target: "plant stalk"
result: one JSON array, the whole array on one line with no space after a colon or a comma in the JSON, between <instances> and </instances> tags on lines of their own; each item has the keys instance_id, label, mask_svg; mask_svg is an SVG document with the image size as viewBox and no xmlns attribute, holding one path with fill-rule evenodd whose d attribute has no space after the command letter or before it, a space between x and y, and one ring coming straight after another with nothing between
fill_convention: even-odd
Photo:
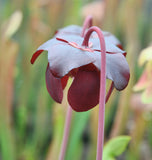
<instances>
[{"instance_id":1,"label":"plant stalk","mask_svg":"<svg viewBox=\"0 0 152 160\"><path fill-rule=\"evenodd\" d=\"M67 112L66 115L65 125L64 130L63 138L61 148L59 156L59 160L64 160L65 155L68 142L69 135L71 123L72 114L72 110L71 106L68 106Z\"/></svg>"},{"instance_id":2,"label":"plant stalk","mask_svg":"<svg viewBox=\"0 0 152 160\"><path fill-rule=\"evenodd\" d=\"M85 20L84 19L83 27L81 35L81 37L84 37L86 29L91 27L92 25L92 20L93 22L92 17L93 16L87 16Z\"/></svg>"},{"instance_id":3,"label":"plant stalk","mask_svg":"<svg viewBox=\"0 0 152 160\"><path fill-rule=\"evenodd\" d=\"M88 46L89 39L92 32L94 31L96 32L98 36L100 41L101 53L101 65L100 82L100 89L99 106L99 111L98 126L98 130L97 147L97 153L96 160L102 160L103 151L104 137L104 124L105 108L105 101L106 85L106 55L105 42L104 37L101 30L97 27L93 26L94 27L90 27L84 37L84 41L83 41L82 45L87 46Z\"/></svg>"}]
</instances>

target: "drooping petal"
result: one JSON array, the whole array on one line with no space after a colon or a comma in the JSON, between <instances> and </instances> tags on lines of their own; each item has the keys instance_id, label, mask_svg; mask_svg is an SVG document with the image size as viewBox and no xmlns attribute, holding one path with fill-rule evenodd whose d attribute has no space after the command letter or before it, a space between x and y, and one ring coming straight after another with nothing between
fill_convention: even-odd
<instances>
[{"instance_id":1,"label":"drooping petal","mask_svg":"<svg viewBox=\"0 0 152 160\"><path fill-rule=\"evenodd\" d=\"M76 35L80 36L82 29L83 28L77 25L71 25L69 26L68 26L58 30L55 36L64 35Z\"/></svg>"},{"instance_id":2,"label":"drooping petal","mask_svg":"<svg viewBox=\"0 0 152 160\"><path fill-rule=\"evenodd\" d=\"M128 64L125 57L121 54L111 54L113 55L107 54L106 57L107 58L106 63L106 77L114 82L114 85L117 90L123 90L128 84L130 76L130 72Z\"/></svg>"},{"instance_id":3,"label":"drooping petal","mask_svg":"<svg viewBox=\"0 0 152 160\"><path fill-rule=\"evenodd\" d=\"M70 105L75 111L79 112L86 111L92 108L98 104L99 102L99 97L100 79L99 72L94 70L94 71L85 70L84 66L82 70L81 68L77 73L76 77L74 79L72 84L69 89L68 94L68 101Z\"/></svg>"},{"instance_id":4,"label":"drooping petal","mask_svg":"<svg viewBox=\"0 0 152 160\"><path fill-rule=\"evenodd\" d=\"M117 46L117 45L121 45L120 41L112 34L111 33L106 31L102 31L105 39L109 41L111 43Z\"/></svg>"},{"instance_id":5,"label":"drooping petal","mask_svg":"<svg viewBox=\"0 0 152 160\"><path fill-rule=\"evenodd\" d=\"M56 102L60 103L62 102L63 94L63 90L62 86L61 79L54 77L51 72L49 67L49 63L46 70L46 86L48 91L50 95Z\"/></svg>"},{"instance_id":6,"label":"drooping petal","mask_svg":"<svg viewBox=\"0 0 152 160\"><path fill-rule=\"evenodd\" d=\"M35 61L38 57L44 50L37 50L33 55L31 59L31 64L34 64Z\"/></svg>"},{"instance_id":7,"label":"drooping petal","mask_svg":"<svg viewBox=\"0 0 152 160\"><path fill-rule=\"evenodd\" d=\"M106 43L106 52L110 53L111 54L106 54L106 69L107 67L106 76L107 78L112 80L114 83L116 89L120 90L124 89L127 85L129 80L130 74L129 68L128 64L124 55L126 52L118 48L118 47L107 41L105 41ZM101 56L99 51L95 51L92 53L87 53L88 55L95 59L94 65L100 70L101 62ZM76 36L64 36L64 40L69 41L71 39L79 45L81 46L82 40L82 39L80 36L79 38ZM96 38L90 38L90 40L89 41L93 43L93 45L91 49L98 49L100 50L99 40ZM72 60L71 62L73 62L74 59L69 58ZM77 52L81 52L78 50L77 48ZM85 63L82 62L83 65L85 65ZM77 65L77 67L78 67L82 65ZM63 38L61 35L61 39ZM69 65L68 62L67 64ZM70 54L70 51L69 52ZM63 67L63 64L62 65ZM51 69L52 71L52 68Z\"/></svg>"},{"instance_id":8,"label":"drooping petal","mask_svg":"<svg viewBox=\"0 0 152 160\"><path fill-rule=\"evenodd\" d=\"M58 77L62 77L70 72L72 69L77 68L84 65L91 63L95 61L94 57L90 56L91 52L83 51L74 47L71 46L65 43L66 44L55 45L48 50L48 57L50 68L54 76Z\"/></svg>"},{"instance_id":9,"label":"drooping petal","mask_svg":"<svg viewBox=\"0 0 152 160\"><path fill-rule=\"evenodd\" d=\"M49 40L42 44L37 50L38 51L39 50L43 50L48 51L49 48L58 43L58 40L57 42L56 38L53 38ZM62 43L64 42L59 42L61 43Z\"/></svg>"},{"instance_id":10,"label":"drooping petal","mask_svg":"<svg viewBox=\"0 0 152 160\"><path fill-rule=\"evenodd\" d=\"M67 35L71 35L80 36L82 31L82 27L77 25L72 25L68 26L58 30L55 36L58 37L56 36ZM121 44L119 40L112 34L111 33L106 31L102 31L104 36L105 40L110 42L111 43L117 46L121 46ZM91 36L91 38L98 38L98 35L95 33L94 32ZM87 28L86 31L88 30ZM122 49L121 47L120 49Z\"/></svg>"},{"instance_id":11,"label":"drooping petal","mask_svg":"<svg viewBox=\"0 0 152 160\"><path fill-rule=\"evenodd\" d=\"M53 38L49 40L42 44L36 51L33 55L31 59L31 64L33 64L40 54L44 51L48 51L49 49L50 48L54 45L59 44L63 44L66 42L56 40L56 38Z\"/></svg>"},{"instance_id":12,"label":"drooping petal","mask_svg":"<svg viewBox=\"0 0 152 160\"><path fill-rule=\"evenodd\" d=\"M102 32L104 36L105 41L109 41L107 42L111 43L119 48L123 50L123 48L120 42L114 35L109 32L105 31L102 31ZM95 33L92 33L91 38L95 38L96 39L97 38L98 40L98 36L97 33L93 32Z\"/></svg>"},{"instance_id":13,"label":"drooping petal","mask_svg":"<svg viewBox=\"0 0 152 160\"><path fill-rule=\"evenodd\" d=\"M110 54L114 53L118 53L125 54L126 52L122 50L118 47L112 43L110 42L106 39L105 38L106 52L108 53L112 53ZM90 40L93 44L93 49L98 50L100 50L100 42L98 38L90 38Z\"/></svg>"},{"instance_id":14,"label":"drooping petal","mask_svg":"<svg viewBox=\"0 0 152 160\"><path fill-rule=\"evenodd\" d=\"M78 44L80 47L82 43L84 38L79 36L80 35L75 35L71 34L73 35L69 34L65 34L67 35L63 34L63 35L61 34L59 35L57 35L56 38L58 39L62 39L69 42L74 42Z\"/></svg>"},{"instance_id":15,"label":"drooping petal","mask_svg":"<svg viewBox=\"0 0 152 160\"><path fill-rule=\"evenodd\" d=\"M116 54L106 54L106 78L107 78L113 81L114 83L114 85L117 90L121 90L125 88L127 86L130 76L130 72L128 64L124 55L120 53ZM95 53L91 55L97 60L93 63L100 71L101 65L101 56L99 52L95 52Z\"/></svg>"},{"instance_id":16,"label":"drooping petal","mask_svg":"<svg viewBox=\"0 0 152 160\"><path fill-rule=\"evenodd\" d=\"M55 38L53 39L51 39L41 45L32 56L31 60L31 64L35 64L34 63L40 54L44 51L48 51L48 49L54 45L54 44L59 43ZM59 42L62 43L64 42Z\"/></svg>"}]
</instances>

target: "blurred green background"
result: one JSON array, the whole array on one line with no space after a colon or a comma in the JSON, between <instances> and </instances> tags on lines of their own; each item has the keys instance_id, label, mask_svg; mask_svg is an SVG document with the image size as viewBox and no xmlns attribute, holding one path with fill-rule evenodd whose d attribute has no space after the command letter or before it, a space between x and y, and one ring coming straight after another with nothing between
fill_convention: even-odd
<instances>
[{"instance_id":1,"label":"blurred green background","mask_svg":"<svg viewBox=\"0 0 152 160\"><path fill-rule=\"evenodd\" d=\"M105 136L105 143L111 138L121 135L130 135L132 139L127 149L122 156L117 157L118 160L148 160L152 159L152 102L148 106L141 101L141 92L137 93L133 92L133 87L137 82L144 70L144 66L139 67L138 62L138 58L141 51L145 48L149 46L152 41L152 0L107 0L103 1L83 0L0 0L0 160L57 160L59 154L63 131L65 116L67 108L66 96L62 106L54 103L47 92L45 84L45 72L47 64L47 53L43 53L33 67L30 63L30 58L39 45L51 38L56 30L70 24L82 25L85 17L90 14L93 16L94 24L101 28L114 34L119 38L127 52L127 58L131 72L131 78L128 86L123 92L114 91L109 101L106 105ZM73 113L72 124L68 147L65 160L91 160L95 159L96 151L98 113L98 106L90 111L82 113Z\"/></svg>"}]
</instances>

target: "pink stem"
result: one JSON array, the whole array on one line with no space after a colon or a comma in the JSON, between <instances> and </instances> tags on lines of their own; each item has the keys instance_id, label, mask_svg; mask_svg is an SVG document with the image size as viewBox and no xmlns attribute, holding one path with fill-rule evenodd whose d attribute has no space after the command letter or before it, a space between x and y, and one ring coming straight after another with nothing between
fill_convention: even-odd
<instances>
[{"instance_id":1,"label":"pink stem","mask_svg":"<svg viewBox=\"0 0 152 160\"><path fill-rule=\"evenodd\" d=\"M92 26L92 16L87 16L85 20L84 19L83 27L81 35L81 37L85 37L84 36L86 29Z\"/></svg>"},{"instance_id":2,"label":"pink stem","mask_svg":"<svg viewBox=\"0 0 152 160\"><path fill-rule=\"evenodd\" d=\"M106 101L105 99L106 102L104 103L107 103L114 88L114 82L112 82L109 90L106 96Z\"/></svg>"},{"instance_id":3,"label":"pink stem","mask_svg":"<svg viewBox=\"0 0 152 160\"><path fill-rule=\"evenodd\" d=\"M68 142L69 135L71 123L72 114L72 110L71 106L68 106L68 108L66 116L65 124L63 138L60 152L59 159L60 160L64 160L65 158L64 159L65 155Z\"/></svg>"},{"instance_id":4,"label":"pink stem","mask_svg":"<svg viewBox=\"0 0 152 160\"><path fill-rule=\"evenodd\" d=\"M97 147L97 153L96 160L102 160L103 151L104 137L104 124L105 108L105 101L106 85L106 55L105 42L104 37L101 30L97 27L93 26L94 27L90 27L84 37L84 41L83 41L82 45L87 46L88 46L89 37L94 30L98 35L100 41L101 53L101 66L100 83L100 89L99 106L99 113L98 126L98 130Z\"/></svg>"}]
</instances>

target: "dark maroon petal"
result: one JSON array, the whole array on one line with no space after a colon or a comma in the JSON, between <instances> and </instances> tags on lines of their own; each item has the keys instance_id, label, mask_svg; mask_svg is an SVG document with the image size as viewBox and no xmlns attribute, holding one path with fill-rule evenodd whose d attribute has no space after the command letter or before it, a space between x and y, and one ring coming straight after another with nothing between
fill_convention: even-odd
<instances>
[{"instance_id":1,"label":"dark maroon petal","mask_svg":"<svg viewBox=\"0 0 152 160\"><path fill-rule=\"evenodd\" d=\"M113 80L108 91L106 95L105 103L107 103L111 95L114 88L114 83Z\"/></svg>"},{"instance_id":2,"label":"dark maroon petal","mask_svg":"<svg viewBox=\"0 0 152 160\"><path fill-rule=\"evenodd\" d=\"M63 90L62 86L61 79L57 78L54 77L51 72L49 68L49 64L48 64L46 72L46 86L48 91L50 95L56 102L60 103L62 102L63 94Z\"/></svg>"},{"instance_id":3,"label":"dark maroon petal","mask_svg":"<svg viewBox=\"0 0 152 160\"><path fill-rule=\"evenodd\" d=\"M90 64L88 64L84 66L80 67L80 70L90 71L94 72L94 71L99 73L99 71L96 66L92 63Z\"/></svg>"},{"instance_id":4,"label":"dark maroon petal","mask_svg":"<svg viewBox=\"0 0 152 160\"><path fill-rule=\"evenodd\" d=\"M31 59L31 64L35 64L34 63L37 58L44 50L37 50L33 55Z\"/></svg>"},{"instance_id":5,"label":"dark maroon petal","mask_svg":"<svg viewBox=\"0 0 152 160\"><path fill-rule=\"evenodd\" d=\"M68 80L69 76L65 75L65 76L61 78L62 88L64 89L66 87Z\"/></svg>"},{"instance_id":6,"label":"dark maroon petal","mask_svg":"<svg viewBox=\"0 0 152 160\"><path fill-rule=\"evenodd\" d=\"M96 106L99 102L99 97L100 79L99 72L95 71L88 71L80 69L77 74L73 81L73 82L69 89L68 94L68 101L70 105L75 111L79 112L86 111Z\"/></svg>"}]
</instances>

